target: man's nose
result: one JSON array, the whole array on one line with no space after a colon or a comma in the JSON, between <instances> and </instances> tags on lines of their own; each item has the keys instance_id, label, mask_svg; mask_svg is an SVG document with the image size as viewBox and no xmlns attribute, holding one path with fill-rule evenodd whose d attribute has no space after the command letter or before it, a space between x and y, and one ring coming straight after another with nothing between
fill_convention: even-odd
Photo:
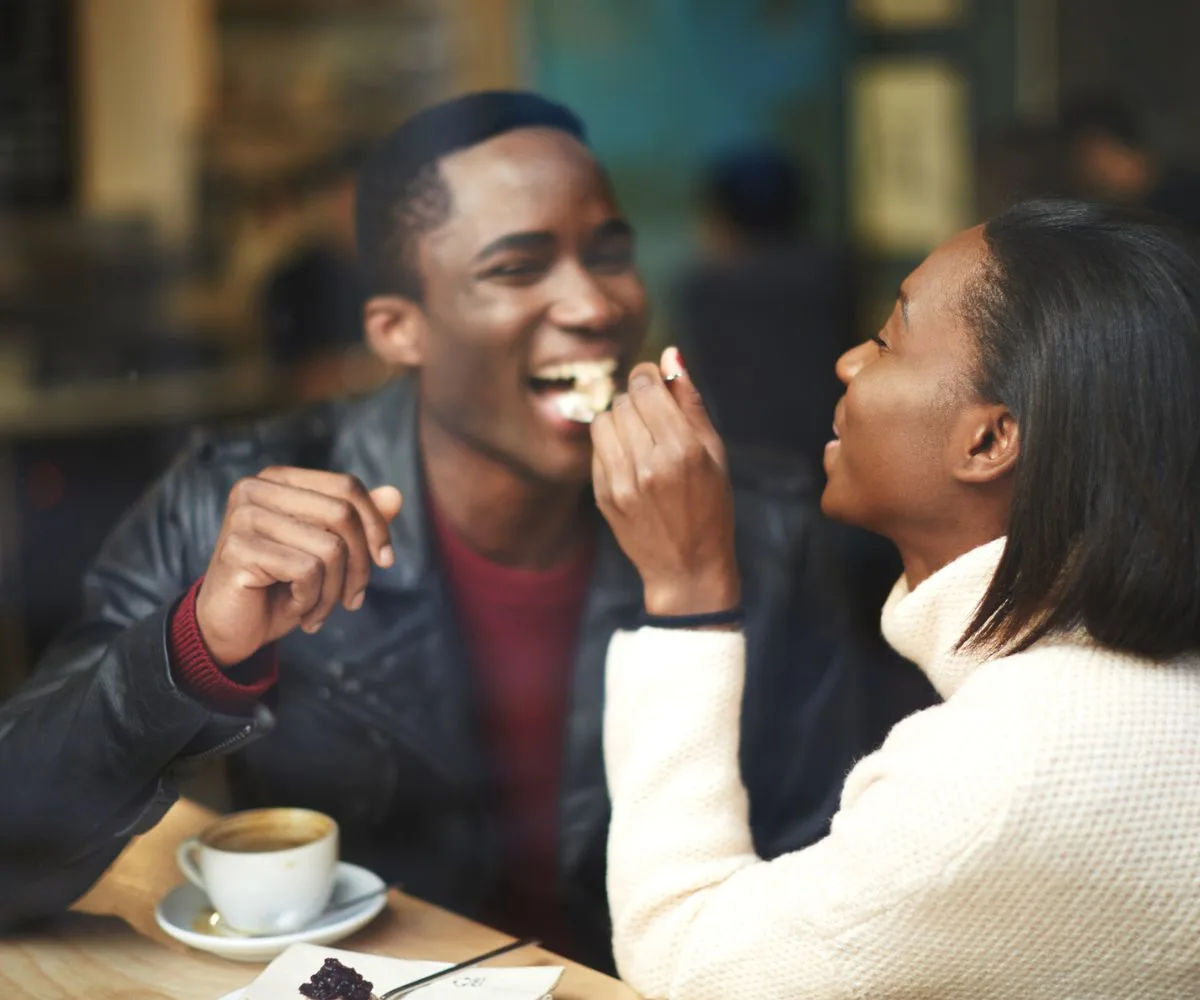
<instances>
[{"instance_id":1,"label":"man's nose","mask_svg":"<svg viewBox=\"0 0 1200 1000\"><path fill-rule=\"evenodd\" d=\"M555 298L549 317L554 324L563 328L588 332L604 332L621 320L624 311L621 305L609 295L595 277L582 266L575 265L562 269L554 289Z\"/></svg>"}]
</instances>

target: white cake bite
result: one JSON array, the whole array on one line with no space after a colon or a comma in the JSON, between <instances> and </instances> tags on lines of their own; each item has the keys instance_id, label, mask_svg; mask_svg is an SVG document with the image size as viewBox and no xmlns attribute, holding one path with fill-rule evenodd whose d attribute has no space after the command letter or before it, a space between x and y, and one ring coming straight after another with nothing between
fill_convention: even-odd
<instances>
[{"instance_id":1,"label":"white cake bite","mask_svg":"<svg viewBox=\"0 0 1200 1000\"><path fill-rule=\"evenodd\" d=\"M542 367L533 373L531 382L535 392L550 397L556 410L563 418L579 424L589 424L611 405L615 392L614 377L618 361L614 358L601 359L561 363Z\"/></svg>"}]
</instances>

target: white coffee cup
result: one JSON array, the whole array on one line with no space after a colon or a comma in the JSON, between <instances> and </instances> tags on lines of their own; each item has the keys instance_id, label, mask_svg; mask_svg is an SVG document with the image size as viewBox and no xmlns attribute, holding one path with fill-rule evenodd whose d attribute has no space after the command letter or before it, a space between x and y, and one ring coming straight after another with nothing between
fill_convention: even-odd
<instances>
[{"instance_id":1,"label":"white coffee cup","mask_svg":"<svg viewBox=\"0 0 1200 1000\"><path fill-rule=\"evenodd\" d=\"M305 809L268 807L224 816L197 836L184 841L177 850L177 862L185 877L206 892L213 907L227 924L235 930L259 935L295 932L313 921L326 907L331 895L338 862L339 832L335 820L323 814Z\"/></svg>"}]
</instances>

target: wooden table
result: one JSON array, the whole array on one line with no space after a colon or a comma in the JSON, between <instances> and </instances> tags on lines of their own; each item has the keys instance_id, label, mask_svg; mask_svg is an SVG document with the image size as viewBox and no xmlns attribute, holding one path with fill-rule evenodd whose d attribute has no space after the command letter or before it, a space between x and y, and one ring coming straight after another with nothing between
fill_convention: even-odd
<instances>
[{"instance_id":1,"label":"wooden table","mask_svg":"<svg viewBox=\"0 0 1200 1000\"><path fill-rule=\"evenodd\" d=\"M0 940L0 997L45 1000L75 1000L83 997L108 1000L215 1000L255 979L262 965L229 961L195 951L177 953L136 933L117 918L71 913L34 933ZM458 962L510 941L510 937L426 903L394 892L388 909L369 926L334 946L402 958ZM636 995L621 982L538 949L525 949L494 961L496 965L564 965L566 970L554 995L557 1000L636 1000Z\"/></svg>"},{"instance_id":2,"label":"wooden table","mask_svg":"<svg viewBox=\"0 0 1200 1000\"><path fill-rule=\"evenodd\" d=\"M156 901L181 880L174 859L176 845L208 824L216 815L188 800L180 800L155 828L132 841L108 871L76 906L76 910L25 934L0 937L0 1000L77 1000L216 1000L252 981L264 967L260 964L236 962L186 948L163 934L152 919ZM511 937L401 893L391 892L388 908L368 926L333 946L405 959L458 962L512 941ZM566 969L554 996L559 1000L638 1000L630 988L611 978L538 949L527 948L495 960L495 965L561 965Z\"/></svg>"}]
</instances>

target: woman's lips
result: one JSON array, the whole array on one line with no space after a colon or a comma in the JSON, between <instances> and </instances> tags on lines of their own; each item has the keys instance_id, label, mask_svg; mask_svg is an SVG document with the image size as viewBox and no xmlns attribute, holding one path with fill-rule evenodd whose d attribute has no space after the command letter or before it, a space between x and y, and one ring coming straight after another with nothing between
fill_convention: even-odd
<instances>
[{"instance_id":1,"label":"woman's lips","mask_svg":"<svg viewBox=\"0 0 1200 1000\"><path fill-rule=\"evenodd\" d=\"M831 428L833 438L826 443L822 458L827 476L840 451L842 440L841 432L839 428L840 404L835 412Z\"/></svg>"},{"instance_id":2,"label":"woman's lips","mask_svg":"<svg viewBox=\"0 0 1200 1000\"><path fill-rule=\"evenodd\" d=\"M827 442L825 446L822 458L824 468L827 476L835 462L841 447L841 440L834 439Z\"/></svg>"}]
</instances>

